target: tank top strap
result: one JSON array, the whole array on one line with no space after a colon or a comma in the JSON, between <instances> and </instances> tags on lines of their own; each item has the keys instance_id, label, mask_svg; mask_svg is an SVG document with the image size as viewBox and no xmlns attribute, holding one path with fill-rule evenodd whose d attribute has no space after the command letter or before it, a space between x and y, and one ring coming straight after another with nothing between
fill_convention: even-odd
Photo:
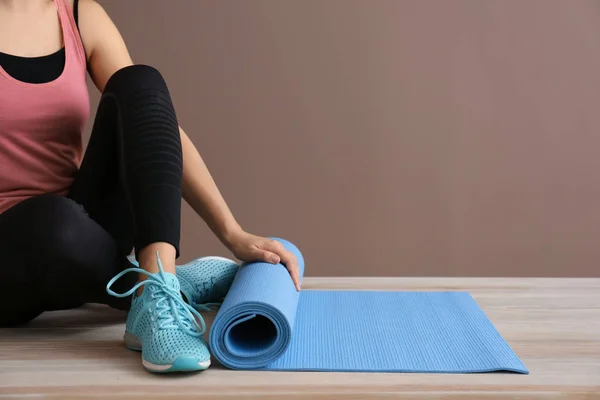
<instances>
[{"instance_id":1,"label":"tank top strap","mask_svg":"<svg viewBox=\"0 0 600 400\"><path fill-rule=\"evenodd\" d=\"M85 53L79 32L74 17L73 11L68 0L54 0L55 4L56 4L63 34L64 42L66 53L67 62L68 64L69 58L74 59L85 68L86 64L86 58Z\"/></svg>"}]
</instances>

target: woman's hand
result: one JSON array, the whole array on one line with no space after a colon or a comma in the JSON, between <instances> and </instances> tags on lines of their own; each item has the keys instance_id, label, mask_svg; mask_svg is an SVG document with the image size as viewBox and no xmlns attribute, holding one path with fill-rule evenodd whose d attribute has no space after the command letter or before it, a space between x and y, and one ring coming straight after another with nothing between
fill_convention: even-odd
<instances>
[{"instance_id":1,"label":"woman's hand","mask_svg":"<svg viewBox=\"0 0 600 400\"><path fill-rule=\"evenodd\" d=\"M228 247L235 257L243 261L249 262L256 261L262 261L274 264L282 263L288 271L297 290L300 291L300 279L297 259L294 254L285 249L280 242L248 233L241 230L228 237L227 242Z\"/></svg>"}]
</instances>

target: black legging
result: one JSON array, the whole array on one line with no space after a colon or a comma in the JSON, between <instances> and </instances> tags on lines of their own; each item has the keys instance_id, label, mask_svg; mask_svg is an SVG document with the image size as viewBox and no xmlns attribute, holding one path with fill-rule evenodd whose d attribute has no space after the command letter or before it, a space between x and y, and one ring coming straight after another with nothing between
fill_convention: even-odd
<instances>
[{"instance_id":1,"label":"black legging","mask_svg":"<svg viewBox=\"0 0 600 400\"><path fill-rule=\"evenodd\" d=\"M99 105L90 141L80 169L67 197L49 194L28 199L0 214L0 326L10 326L27 322L45 311L74 308L86 303L102 303L121 309L128 309L130 300L110 297L105 290L105 285L113 276L131 265L126 258L133 248L138 250L153 242L171 243L179 253L182 171L182 152L177 120L165 81L157 70L149 66L135 65L119 70L108 81ZM116 290L127 290L138 279L133 273L117 282Z\"/></svg>"}]
</instances>

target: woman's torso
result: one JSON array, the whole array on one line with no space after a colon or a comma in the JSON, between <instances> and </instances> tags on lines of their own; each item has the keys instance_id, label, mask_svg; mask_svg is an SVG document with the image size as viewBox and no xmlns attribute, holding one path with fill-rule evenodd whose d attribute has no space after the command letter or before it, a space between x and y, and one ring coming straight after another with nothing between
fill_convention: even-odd
<instances>
[{"instance_id":1,"label":"woman's torso","mask_svg":"<svg viewBox=\"0 0 600 400\"><path fill-rule=\"evenodd\" d=\"M79 167L82 155L82 130L89 116L89 98L85 80L86 70L86 57L73 15L73 10L67 0L53 0L54 12L48 11L60 24L58 40L63 47L59 50L40 57L32 47L19 52L14 50L15 45L20 39L8 40L9 52L0 43L0 74L0 213L23 200L43 193L55 193L66 194ZM43 21L47 24L48 42L38 39L40 43L39 49L56 47L56 37L50 34L54 31L50 19ZM17 34L18 29L12 28L10 33Z\"/></svg>"}]
</instances>

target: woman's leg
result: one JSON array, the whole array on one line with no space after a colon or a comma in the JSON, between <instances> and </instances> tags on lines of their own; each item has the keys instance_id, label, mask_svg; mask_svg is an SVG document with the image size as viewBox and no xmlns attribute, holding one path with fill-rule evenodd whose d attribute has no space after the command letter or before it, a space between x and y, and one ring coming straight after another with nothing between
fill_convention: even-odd
<instances>
[{"instance_id":1,"label":"woman's leg","mask_svg":"<svg viewBox=\"0 0 600 400\"><path fill-rule=\"evenodd\" d=\"M202 318L182 297L175 267L175 260L178 255L182 193L182 151L178 124L166 84L158 71L148 66L131 66L118 71L109 79L99 105L91 138L78 175L69 194L72 199L83 205L93 219L115 238L122 254L127 254L134 246L140 267L140 283L128 291L119 291L110 280L109 287L113 296L128 296L140 288L133 297L126 325L125 342L128 348L142 351L142 363L147 369L157 372L184 371L206 369L210 363L210 354L202 336L205 328ZM157 252L162 262L162 272L156 256Z\"/></svg>"},{"instance_id":2,"label":"woman's leg","mask_svg":"<svg viewBox=\"0 0 600 400\"><path fill-rule=\"evenodd\" d=\"M83 206L93 218L115 238L123 254L129 253L134 246L141 268L153 273L157 272L156 251L160 254L165 271L175 273L175 259L179 255L180 221L182 194L182 151L177 119L165 81L157 70L148 66L136 65L120 69L109 79L99 105L90 141L78 175L68 196Z\"/></svg>"},{"instance_id":3,"label":"woman's leg","mask_svg":"<svg viewBox=\"0 0 600 400\"><path fill-rule=\"evenodd\" d=\"M127 309L129 301L125 299L116 299L108 296L105 291L106 282L129 263L122 255L112 237L86 214L82 207L71 200L59 195L44 195L29 199L0 214L0 265L2 272L0 283L0 326L10 326L26 323L45 311L74 308L88 302L104 303L120 309ZM123 289L132 282L120 281Z\"/></svg>"}]
</instances>

